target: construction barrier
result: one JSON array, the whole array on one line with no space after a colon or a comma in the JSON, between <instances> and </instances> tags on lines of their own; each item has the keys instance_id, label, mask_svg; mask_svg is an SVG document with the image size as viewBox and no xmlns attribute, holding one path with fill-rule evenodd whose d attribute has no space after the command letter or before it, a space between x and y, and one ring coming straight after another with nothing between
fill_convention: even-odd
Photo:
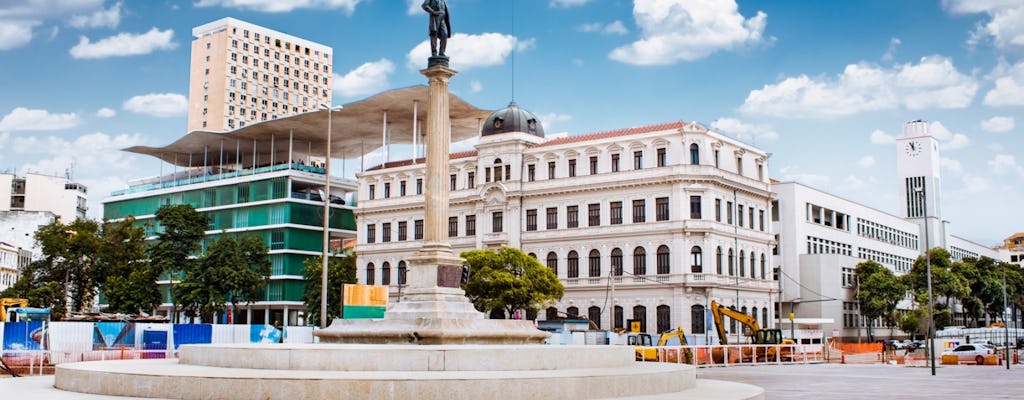
<instances>
[{"instance_id":1,"label":"construction barrier","mask_svg":"<svg viewBox=\"0 0 1024 400\"><path fill-rule=\"evenodd\" d=\"M702 345L700 346L674 346L654 347L657 351L659 362L680 363L686 363L701 367L747 365L773 365L819 363L825 362L823 345Z\"/></svg>"}]
</instances>

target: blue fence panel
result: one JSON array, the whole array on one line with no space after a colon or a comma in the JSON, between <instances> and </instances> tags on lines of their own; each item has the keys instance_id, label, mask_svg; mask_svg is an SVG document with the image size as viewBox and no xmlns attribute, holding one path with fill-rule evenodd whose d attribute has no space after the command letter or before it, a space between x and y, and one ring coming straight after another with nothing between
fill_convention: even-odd
<instances>
[{"instance_id":1,"label":"blue fence panel","mask_svg":"<svg viewBox=\"0 0 1024 400\"><path fill-rule=\"evenodd\" d=\"M177 350L182 344L210 344L212 341L212 326L208 324L175 324L173 330L174 348Z\"/></svg>"},{"instance_id":2,"label":"blue fence panel","mask_svg":"<svg viewBox=\"0 0 1024 400\"><path fill-rule=\"evenodd\" d=\"M43 335L43 321L32 321L30 322L7 322L3 334L3 348L4 352L13 351L38 350L43 349L42 343Z\"/></svg>"}]
</instances>

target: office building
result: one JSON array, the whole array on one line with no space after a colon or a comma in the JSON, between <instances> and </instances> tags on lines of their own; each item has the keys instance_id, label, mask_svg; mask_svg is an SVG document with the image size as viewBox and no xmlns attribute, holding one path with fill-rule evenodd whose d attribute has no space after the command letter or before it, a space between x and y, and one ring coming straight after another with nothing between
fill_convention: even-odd
<instances>
[{"instance_id":1,"label":"office building","mask_svg":"<svg viewBox=\"0 0 1024 400\"><path fill-rule=\"evenodd\" d=\"M318 109L321 104L331 104L332 98L331 86L333 60L331 47L232 18L224 18L194 28L191 53L188 119L188 131L226 132L260 122Z\"/></svg>"},{"instance_id":2,"label":"office building","mask_svg":"<svg viewBox=\"0 0 1024 400\"><path fill-rule=\"evenodd\" d=\"M707 325L705 309L710 299L734 307L766 323L775 319L772 307L778 295L770 270L773 236L768 219L771 195L767 173L767 153L694 123L676 122L552 139L545 138L541 120L513 104L486 117L475 150L450 155L448 237L454 252L506 246L520 248L553 270L566 287L564 299L539 312L539 320L578 315L589 319L602 329L624 328L626 319L640 320L643 332L655 333L679 326L702 342L713 327ZM425 167L418 159L385 163L359 174L358 243L358 276L360 283L390 285L393 300L401 292L408 260L420 248L423 226L423 180Z\"/></svg>"},{"instance_id":3,"label":"office building","mask_svg":"<svg viewBox=\"0 0 1024 400\"><path fill-rule=\"evenodd\" d=\"M9 173L0 173L0 211L49 211L59 217L63 223L68 224L79 218L86 218L87 208L87 187L68 178L34 173L28 173L22 176Z\"/></svg>"}]
</instances>

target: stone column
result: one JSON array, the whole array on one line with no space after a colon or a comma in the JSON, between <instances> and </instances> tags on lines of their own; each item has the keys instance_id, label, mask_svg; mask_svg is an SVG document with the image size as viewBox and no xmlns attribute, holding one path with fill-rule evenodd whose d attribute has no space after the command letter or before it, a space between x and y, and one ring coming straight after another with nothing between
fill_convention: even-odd
<instances>
[{"instance_id":1,"label":"stone column","mask_svg":"<svg viewBox=\"0 0 1024 400\"><path fill-rule=\"evenodd\" d=\"M447 238L447 224L449 204L448 172L450 147L450 122L448 84L450 78L456 75L455 71L442 64L435 64L420 72L429 79L426 130L426 167L424 195L424 240L421 248L416 255L410 258L407 273L407 288L400 302L386 312L385 319L439 318L452 319L483 319L483 314L475 310L460 288L461 267L462 259L453 253Z\"/></svg>"}]
</instances>

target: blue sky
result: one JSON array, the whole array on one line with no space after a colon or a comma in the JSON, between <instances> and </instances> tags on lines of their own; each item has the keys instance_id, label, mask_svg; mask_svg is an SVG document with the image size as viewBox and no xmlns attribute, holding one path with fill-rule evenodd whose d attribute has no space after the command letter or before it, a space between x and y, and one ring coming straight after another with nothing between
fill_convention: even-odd
<instances>
[{"instance_id":1,"label":"blue sky","mask_svg":"<svg viewBox=\"0 0 1024 400\"><path fill-rule=\"evenodd\" d=\"M461 72L451 83L451 90L476 106L497 110L512 100L541 117L548 133L570 135L678 120L696 121L771 151L770 172L777 180L796 180L888 212L898 212L894 138L908 119L928 119L942 146L943 212L956 234L989 246L1023 228L1024 160L1016 152L1024 145L1024 3L1020 0L735 1L731 0L449 0L455 37L448 44L453 67ZM73 165L74 178L90 186L90 215L99 216L103 197L129 180L159 174L160 162L116 150L136 144L164 145L185 133L191 27L230 16L334 47L334 104L345 104L383 90L426 83L417 71L425 61L426 17L416 0L5 0L0 5L0 170L62 174Z\"/></svg>"}]
</instances>

